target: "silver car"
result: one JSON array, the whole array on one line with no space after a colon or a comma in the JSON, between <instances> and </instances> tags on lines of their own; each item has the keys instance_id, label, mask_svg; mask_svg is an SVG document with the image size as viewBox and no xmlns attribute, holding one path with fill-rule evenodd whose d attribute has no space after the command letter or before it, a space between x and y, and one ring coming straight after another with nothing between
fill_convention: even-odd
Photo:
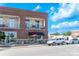
<instances>
[{"instance_id":1,"label":"silver car","mask_svg":"<svg viewBox=\"0 0 79 59\"><path fill-rule=\"evenodd\" d=\"M75 38L70 40L70 44L79 44L79 39Z\"/></svg>"},{"instance_id":2,"label":"silver car","mask_svg":"<svg viewBox=\"0 0 79 59\"><path fill-rule=\"evenodd\" d=\"M52 39L47 41L47 43L49 46L54 45L58 45L63 44L61 45L65 44L65 40L63 38L60 38L56 39Z\"/></svg>"}]
</instances>

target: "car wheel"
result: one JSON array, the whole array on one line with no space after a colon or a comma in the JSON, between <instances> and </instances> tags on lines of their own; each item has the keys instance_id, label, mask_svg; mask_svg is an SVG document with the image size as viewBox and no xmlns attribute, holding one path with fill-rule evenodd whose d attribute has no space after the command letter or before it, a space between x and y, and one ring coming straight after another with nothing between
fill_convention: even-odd
<instances>
[{"instance_id":1,"label":"car wheel","mask_svg":"<svg viewBox=\"0 0 79 59\"><path fill-rule=\"evenodd\" d=\"M68 45L70 43L65 43Z\"/></svg>"},{"instance_id":2,"label":"car wheel","mask_svg":"<svg viewBox=\"0 0 79 59\"><path fill-rule=\"evenodd\" d=\"M52 45L56 45L55 41L54 43L53 41Z\"/></svg>"},{"instance_id":3,"label":"car wheel","mask_svg":"<svg viewBox=\"0 0 79 59\"><path fill-rule=\"evenodd\" d=\"M48 46L51 46L51 44L48 44Z\"/></svg>"},{"instance_id":4,"label":"car wheel","mask_svg":"<svg viewBox=\"0 0 79 59\"><path fill-rule=\"evenodd\" d=\"M74 42L71 43L74 44Z\"/></svg>"},{"instance_id":5,"label":"car wheel","mask_svg":"<svg viewBox=\"0 0 79 59\"><path fill-rule=\"evenodd\" d=\"M56 45L61 45L59 43Z\"/></svg>"},{"instance_id":6,"label":"car wheel","mask_svg":"<svg viewBox=\"0 0 79 59\"><path fill-rule=\"evenodd\" d=\"M66 43L64 42L60 43L63 45Z\"/></svg>"}]
</instances>

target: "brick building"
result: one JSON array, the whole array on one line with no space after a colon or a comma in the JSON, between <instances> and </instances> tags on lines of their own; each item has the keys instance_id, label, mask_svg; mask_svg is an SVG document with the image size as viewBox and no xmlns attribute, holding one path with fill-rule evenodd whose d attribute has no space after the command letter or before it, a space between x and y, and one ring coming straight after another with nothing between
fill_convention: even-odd
<instances>
[{"instance_id":1,"label":"brick building","mask_svg":"<svg viewBox=\"0 0 79 59\"><path fill-rule=\"evenodd\" d=\"M31 11L19 9L14 8L0 7L0 31L1 31L5 32L6 36L10 34L14 34L14 36L18 39L16 40L23 41L28 39L28 38L37 36L37 39L48 39L48 35L47 24L47 13L43 13Z\"/></svg>"}]
</instances>

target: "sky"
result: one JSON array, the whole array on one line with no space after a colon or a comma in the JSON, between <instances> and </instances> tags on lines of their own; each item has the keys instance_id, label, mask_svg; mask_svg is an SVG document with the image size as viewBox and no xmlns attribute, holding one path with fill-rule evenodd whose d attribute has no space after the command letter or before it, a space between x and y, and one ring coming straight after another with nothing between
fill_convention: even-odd
<instances>
[{"instance_id":1,"label":"sky","mask_svg":"<svg viewBox=\"0 0 79 59\"><path fill-rule=\"evenodd\" d=\"M56 31L60 33L68 31L79 30L79 4L77 3L1 3L0 6L2 6L14 8L18 8L28 10L39 12L43 12L48 13L48 33L51 34L56 32Z\"/></svg>"}]
</instances>

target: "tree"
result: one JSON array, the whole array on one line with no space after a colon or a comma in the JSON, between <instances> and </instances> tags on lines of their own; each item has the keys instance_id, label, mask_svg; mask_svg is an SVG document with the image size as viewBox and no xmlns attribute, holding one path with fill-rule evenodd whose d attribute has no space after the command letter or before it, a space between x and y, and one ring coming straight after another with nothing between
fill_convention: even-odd
<instances>
[{"instance_id":1,"label":"tree","mask_svg":"<svg viewBox=\"0 0 79 59\"><path fill-rule=\"evenodd\" d=\"M63 35L68 36L72 35L71 34L71 31L66 31L68 32L64 32Z\"/></svg>"},{"instance_id":2,"label":"tree","mask_svg":"<svg viewBox=\"0 0 79 59\"><path fill-rule=\"evenodd\" d=\"M5 39L5 33L1 31L0 32L0 42L1 40L1 39Z\"/></svg>"},{"instance_id":3,"label":"tree","mask_svg":"<svg viewBox=\"0 0 79 59\"><path fill-rule=\"evenodd\" d=\"M55 35L59 35L61 34L57 32L55 33L53 34Z\"/></svg>"}]
</instances>

